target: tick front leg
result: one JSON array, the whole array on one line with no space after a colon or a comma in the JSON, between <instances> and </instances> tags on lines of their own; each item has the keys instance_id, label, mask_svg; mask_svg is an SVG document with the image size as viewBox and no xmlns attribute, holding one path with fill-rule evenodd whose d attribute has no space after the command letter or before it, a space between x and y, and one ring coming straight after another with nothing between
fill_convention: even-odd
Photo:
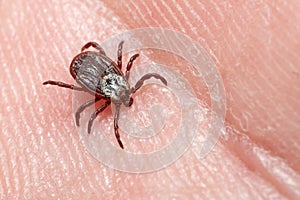
<instances>
[{"instance_id":1,"label":"tick front leg","mask_svg":"<svg viewBox=\"0 0 300 200\"><path fill-rule=\"evenodd\" d=\"M140 54L136 54L132 56L129 61L127 65L125 77L127 81L129 79L130 71L131 68L134 61L139 55Z\"/></svg>"},{"instance_id":2,"label":"tick front leg","mask_svg":"<svg viewBox=\"0 0 300 200\"><path fill-rule=\"evenodd\" d=\"M117 104L116 106L116 110L114 118L114 124L115 136L118 142L119 146L123 149L124 149L124 147L120 138L120 136L118 130L119 127L118 126L119 115L120 109L120 105Z\"/></svg>"},{"instance_id":3,"label":"tick front leg","mask_svg":"<svg viewBox=\"0 0 300 200\"><path fill-rule=\"evenodd\" d=\"M117 63L118 68L121 70L122 66L122 50L124 41L121 41L118 46L117 57L118 58Z\"/></svg>"},{"instance_id":4,"label":"tick front leg","mask_svg":"<svg viewBox=\"0 0 300 200\"><path fill-rule=\"evenodd\" d=\"M101 100L101 98L99 98L95 97L97 98L88 101L81 105L77 110L75 114L76 124L78 127L79 125L80 115L83 110L87 108L89 106L96 103L97 102Z\"/></svg>"},{"instance_id":5,"label":"tick front leg","mask_svg":"<svg viewBox=\"0 0 300 200\"><path fill-rule=\"evenodd\" d=\"M73 90L82 91L86 91L86 89L79 87L78 87L74 85L65 83L58 81L49 80L44 82L43 81L43 85L49 85L47 84L52 85L56 85L60 87L68 88Z\"/></svg>"},{"instance_id":6,"label":"tick front leg","mask_svg":"<svg viewBox=\"0 0 300 200\"><path fill-rule=\"evenodd\" d=\"M110 104L112 102L109 100L107 100L104 104L97 109L91 116L88 123L88 134L90 134L91 130L91 129L93 122L99 113L106 109Z\"/></svg>"},{"instance_id":7,"label":"tick front leg","mask_svg":"<svg viewBox=\"0 0 300 200\"><path fill-rule=\"evenodd\" d=\"M165 78L158 74L154 73L149 73L145 75L136 83L136 85L131 89L131 93L134 93L143 86L144 82L145 81L153 77L154 78L161 80L161 82L165 85L167 85L167 82Z\"/></svg>"},{"instance_id":8,"label":"tick front leg","mask_svg":"<svg viewBox=\"0 0 300 200\"><path fill-rule=\"evenodd\" d=\"M92 46L93 47L98 50L101 54L106 55L104 50L98 43L94 42L88 42L88 43L84 45L81 49L82 52L88 48Z\"/></svg>"}]
</instances>

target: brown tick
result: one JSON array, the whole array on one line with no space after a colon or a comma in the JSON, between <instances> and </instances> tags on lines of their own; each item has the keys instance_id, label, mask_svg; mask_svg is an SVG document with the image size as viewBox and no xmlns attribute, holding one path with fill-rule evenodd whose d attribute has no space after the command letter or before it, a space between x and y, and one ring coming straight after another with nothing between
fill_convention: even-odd
<instances>
[{"instance_id":1,"label":"brown tick","mask_svg":"<svg viewBox=\"0 0 300 200\"><path fill-rule=\"evenodd\" d=\"M133 102L132 94L142 87L144 81L153 77L160 80L164 85L168 85L166 79L160 75L155 73L148 73L141 77L137 82L134 87L130 87L128 80L133 62L140 54L134 54L130 59L127 65L125 75L122 71L122 53L123 41L121 41L118 46L117 57L117 63L108 57L107 57L103 48L97 42L89 42L83 46L80 53L74 57L70 65L70 72L72 76L81 87L70 84L68 84L58 81L49 80L44 82L43 85L55 85L75 90L88 92L94 96L94 98L81 105L77 110L75 116L77 126L79 126L80 113L89 106L101 100L105 100L105 103L95 110L89 119L87 132L90 133L93 122L99 113L106 109L112 102L115 106L116 110L114 117L114 126L115 136L119 145L122 149L124 148L118 131L118 123L120 107L123 103L127 107L131 106ZM90 47L94 47L97 51L84 51Z\"/></svg>"}]
</instances>

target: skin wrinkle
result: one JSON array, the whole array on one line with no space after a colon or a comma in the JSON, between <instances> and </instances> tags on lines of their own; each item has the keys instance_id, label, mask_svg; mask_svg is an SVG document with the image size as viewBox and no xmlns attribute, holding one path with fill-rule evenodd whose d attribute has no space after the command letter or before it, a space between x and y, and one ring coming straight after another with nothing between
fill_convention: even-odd
<instances>
[{"instance_id":1,"label":"skin wrinkle","mask_svg":"<svg viewBox=\"0 0 300 200\"><path fill-rule=\"evenodd\" d=\"M236 167L229 163L223 162L222 170L211 167L215 164L212 163L206 167L205 173L210 172L212 172L201 182L206 181L208 181L207 186L207 188L213 187L217 189L218 188L223 188L228 189L226 188L236 187L234 183L234 182L236 178L241 176L241 182L239 182L239 186L235 189L238 189L239 193L243 195L244 198L246 196L244 195L249 195L253 192L257 199L258 197L257 193L261 194L261 190L259 193L258 191L262 189L260 188L257 190L253 190L249 191L249 185L248 187L245 181L245 180L249 178L253 181L258 182L262 182L259 184L261 188L263 186L262 185L266 184L263 180L257 177L258 178L251 177L252 175L251 173L245 174L237 174L241 172L239 172L235 173L234 168ZM229 193L225 193L225 195L223 192L219 198L223 197L221 198L228 199L233 198L234 194ZM214 173L218 171L224 171L225 176L218 176L216 181L215 178L210 178L214 177ZM223 180L227 180L227 184L224 185L222 184ZM224 154L226 155L228 152L227 153L225 149ZM217 157L221 157L225 155L221 155ZM238 164L243 165L243 162ZM233 186L230 185L233 184ZM241 195L240 198L242 198Z\"/></svg>"},{"instance_id":2,"label":"skin wrinkle","mask_svg":"<svg viewBox=\"0 0 300 200\"><path fill-rule=\"evenodd\" d=\"M199 19L199 23L204 27L200 28L202 29L209 34L210 38L212 35L212 34L206 24L203 20L202 18L204 17L201 16L196 14L196 13L193 9L189 9L192 7L189 8L188 6L192 6L190 4L189 5L187 0L186 4L184 4L181 6L183 11L185 9L186 12L185 13L188 11L190 11L192 15L192 18L194 18L198 21ZM189 19L186 18L184 14L183 16L184 16L186 21L187 21L186 23L191 27L189 28L196 26L191 23L189 23ZM197 30L193 33L196 35L201 35ZM178 5L177 7L179 7Z\"/></svg>"},{"instance_id":3,"label":"skin wrinkle","mask_svg":"<svg viewBox=\"0 0 300 200\"><path fill-rule=\"evenodd\" d=\"M7 166L8 170L5 171L10 175L17 174L15 162L16 158L15 154L10 153L8 153L12 151L12 147L15 146L15 141L13 140L8 139L7 142L8 144L11 143L12 145L5 145L4 150L8 150L6 155L7 155L8 158L12 158L9 160L7 160ZM10 88L11 90L6 94L13 94L15 98L13 99L14 101L13 105L17 105L16 101L20 98L17 98L17 94L14 89L18 82L14 79L9 76L11 75L9 75L7 80L12 87ZM6 128L5 126L1 126L4 127L4 136L8 137L7 136L9 135L7 131L8 127L13 127L17 129L20 127L17 123L15 127L14 125L16 120L15 120L14 116L10 116L4 115L6 119L12 123L9 123L8 121ZM6 183L8 188L11 188L12 185L18 188L18 180L16 179L9 179L11 180L6 179ZM11 106L9 109L13 110L16 106ZM13 131L13 135L15 135L17 132L18 131ZM7 70L8 72L11 70ZM8 73L11 74L13 73ZM4 144L6 143L1 143Z\"/></svg>"},{"instance_id":4,"label":"skin wrinkle","mask_svg":"<svg viewBox=\"0 0 300 200\"><path fill-rule=\"evenodd\" d=\"M208 9L202 9L204 8L200 7L199 12L203 13L202 14L201 16L196 14L197 12L192 8L194 8L187 0L185 4L183 5L185 6L187 11L188 11L189 9L192 15L192 18L196 18L201 23L204 28L204 30L208 33L208 37L213 37L213 35L211 31L213 30L213 27L206 26L208 25L208 24L215 27L216 23L211 23L210 20L214 21L214 20L213 16L210 16L208 11L206 10ZM195 24L191 24L191 26L195 26ZM207 14L208 12L208 16L206 16ZM187 21L189 21L188 18ZM208 21L203 21L206 20ZM197 33L196 34L197 36Z\"/></svg>"},{"instance_id":5,"label":"skin wrinkle","mask_svg":"<svg viewBox=\"0 0 300 200\"><path fill-rule=\"evenodd\" d=\"M27 167L28 160L27 157L19 156L16 159L16 173L14 173L14 177L20 177L14 179L18 181L15 185L16 186L15 190L20 192L20 194L24 194L24 191L26 187L29 183L29 176L26 174L29 174L29 171ZM27 144L34 143L35 143L34 137L32 137L27 133L32 133L32 131L30 131L31 126L26 120L25 113L22 109L20 112L21 120L17 123L21 125L21 127L25 130L27 137L18 137L16 140L17 145L15 146L18 146L17 154L22 154L24 153L23 149L26 148Z\"/></svg>"},{"instance_id":6,"label":"skin wrinkle","mask_svg":"<svg viewBox=\"0 0 300 200\"><path fill-rule=\"evenodd\" d=\"M151 7L146 4L148 2L144 1L141 1L141 3L139 7L134 3L130 4L133 5L134 5L135 9L137 10L139 15L138 15L140 19L145 19L146 18L140 16L143 16L143 12L140 10L145 9L146 13L151 14L150 17L154 18L153 19L154 25L151 24L145 20L144 20L145 22L144 24L150 27L152 26L156 27L160 27L160 23L156 20L156 16L153 16L153 13L151 11ZM130 21L128 20L127 20L125 21ZM138 8L140 7L141 9Z\"/></svg>"},{"instance_id":7,"label":"skin wrinkle","mask_svg":"<svg viewBox=\"0 0 300 200\"><path fill-rule=\"evenodd\" d=\"M299 181L300 177L297 173L296 173L280 159L276 158L276 157L269 160L262 159L265 155L263 154L268 154L268 152L265 152L263 149L255 147L253 150L258 157L262 163L263 168L267 168L268 166L272 166L271 168L273 169L269 170L271 179L276 179L277 189L283 193L287 193L285 195L290 197L290 198L294 198L293 197L292 195L290 196L292 193L295 197L299 196L299 191L297 191L297 182L293 180L293 177L296 177ZM286 181L288 183L289 187L285 187L280 184L282 181ZM283 191L285 190L289 192L287 192Z\"/></svg>"},{"instance_id":8,"label":"skin wrinkle","mask_svg":"<svg viewBox=\"0 0 300 200\"><path fill-rule=\"evenodd\" d=\"M184 17L183 18L183 20L181 20L181 19L177 17L176 20L181 21L181 26L184 23L188 26L191 31L192 29L192 32L196 31L194 30L194 26L192 26L192 24L188 19L182 7L178 6L173 0L172 4L173 2L173 7L174 5L176 9L175 12L179 12L180 16ZM198 21L198 16L196 18ZM194 10L190 11L193 12L193 11ZM171 16L173 16L172 13ZM185 30L183 29L182 29L183 31Z\"/></svg>"},{"instance_id":9,"label":"skin wrinkle","mask_svg":"<svg viewBox=\"0 0 300 200\"><path fill-rule=\"evenodd\" d=\"M82 44L89 40L101 40L121 30L154 25L183 31L203 45L212 56L218 59L217 64L226 85L227 96L233 97L227 104L232 112L226 119L232 126L240 130L242 126L234 124L243 117L244 109L253 116L249 123L253 130L246 133L251 139L249 143L256 145L272 155L263 155L259 160L278 159L278 166L281 170L280 162L286 164L294 173L298 174L299 158L292 162L294 154L299 154L297 133L299 129L296 118L299 105L296 100L298 88L299 77L290 80L292 70L297 71L296 63L300 62L293 50L299 49L298 37L299 31L292 26L299 17L296 13L295 1L284 1L245 3L204 2L201 8L191 2L187 6L186 1L167 6L175 2L156 3L168 20L163 19L162 14L146 3L141 6L134 2L127 6L124 0L116 3L109 1L95 5L92 1L85 3L70 3L68 7L53 1L46 4L47 12L43 1L29 1L25 13L20 6L21 2L3 3L0 22L2 29L0 33L2 39L0 55L4 69L0 75L3 86L1 92L1 128L0 141L6 154L1 153L0 162L9 164L6 168L1 165L1 173L0 184L4 191L0 196L1 200L10 197L23 197L22 192L26 191L34 197L54 197L77 198L81 196L100 199L105 195L110 198L141 197L164 198L176 197L185 198L194 195L205 199L218 198L243 199L258 198L265 199L271 196L282 199L293 195L274 189L273 181L265 180L264 171L249 170L244 166L248 161L241 162L235 153L246 151L244 147L231 151L227 151L230 147L228 141L221 141L207 158L199 162L196 157L192 159L189 152L172 166L157 173L136 175L117 172L106 167L92 158L82 146L77 135L70 108L72 95L70 91L56 88L46 89L40 85L42 81L51 77L68 82L74 81L68 73L69 60L79 51ZM251 68L256 68L261 71L246 75L241 73L240 68L232 68L239 58L241 66L247 66L245 73L249 73ZM279 9L278 13L271 13L269 19L258 14L266 9L262 6ZM263 128L274 123L280 123L280 127L270 131L266 130L267 138L262 137ZM262 19L273 20L272 26L280 24L276 30L260 25ZM31 145L37 146L37 153L24 154L22 149L26 147L31 151ZM204 21L196 26L189 23L198 17ZM191 171L195 169L198 178L193 185ZM259 46L260 55L250 54L260 43L265 45ZM12 162L18 166L17 176L12 172ZM275 37L268 41L263 34L273 33ZM28 163L24 171L18 159ZM268 52L273 46L274 50L267 55L268 60L260 61L267 56L263 52ZM29 156L33 154L38 165L28 164L34 160ZM288 182L284 180L278 183L277 189ZM12 115L22 108L25 114ZM284 99L285 95L290 95L293 100L291 104L289 99ZM270 94L276 91L277 96L271 100ZM252 51L248 45L256 39L260 41L252 44ZM260 168L271 172L267 165ZM35 183L27 187L26 180ZM44 135L45 144L38 138ZM286 73L281 71L281 67L288 69ZM43 107L44 111L40 113L38 107ZM47 63L41 60L42 57L47 58ZM184 8L184 14L180 13L180 8ZM264 114L264 120L257 119ZM254 169L259 166L255 160ZM285 101L290 105L284 107ZM44 123L39 122L43 116ZM195 148L201 146L199 141ZM113 17L119 19L112 22ZM253 79L260 80L256 84ZM66 12L72 7L72 12ZM268 101L272 102L273 106L269 105ZM234 29L229 33L228 28ZM261 97L269 94L268 98ZM292 172L286 171L287 176ZM105 182L105 178L112 182ZM296 91L291 94L289 90ZM69 1L65 0L64 5Z\"/></svg>"},{"instance_id":10,"label":"skin wrinkle","mask_svg":"<svg viewBox=\"0 0 300 200\"><path fill-rule=\"evenodd\" d=\"M271 155L265 150L249 142L250 138L243 135L235 130L232 130L230 134L231 139L228 139L230 146L229 144L230 149L234 155L238 156L242 162L246 165L249 170L254 172L257 170L262 179L268 182L274 186L282 195L288 197L292 199L297 196L296 193L297 190L291 190L288 188L284 188L280 182L288 180L282 180L282 176L284 173L280 176L276 175L274 169L278 166L282 167L282 163L284 163L281 159L273 155ZM289 170L292 178L294 175L295 180L299 179L297 174L293 174L293 170L285 166ZM244 151L237 151L237 149L244 149ZM234 136L239 134L239 137ZM268 170L265 168L271 168ZM298 184L294 184L295 186Z\"/></svg>"},{"instance_id":11,"label":"skin wrinkle","mask_svg":"<svg viewBox=\"0 0 300 200\"><path fill-rule=\"evenodd\" d=\"M276 94L277 92L275 91L276 89L274 87L273 88L271 84L266 85L272 87L273 93ZM270 102L269 103L272 102L272 103L275 102L270 99ZM276 104L275 103L273 104L274 105L273 107L276 108L276 106L275 106ZM284 116L281 117L284 119ZM277 117L278 115L276 115ZM262 78L263 78L263 75ZM267 82L267 79L266 82ZM278 102L278 100L277 101ZM276 111L276 110L275 110ZM280 114L280 113L279 114ZM279 116L280 116L280 115ZM288 122L289 123L289 122Z\"/></svg>"},{"instance_id":12,"label":"skin wrinkle","mask_svg":"<svg viewBox=\"0 0 300 200\"><path fill-rule=\"evenodd\" d=\"M1 172L3 172L3 174L9 174L9 169L7 160L2 159L0 160L1 164ZM10 187L9 188L9 184L7 184L9 177L8 175L6 178L5 176L3 181L3 178L1 182L1 187L3 191L8 192ZM4 144L1 140L0 147L1 153L1 157L3 157L7 158L8 156L8 154L6 150L7 150L5 143ZM4 192L2 193L1 191L0 196L2 198L4 198Z\"/></svg>"},{"instance_id":13,"label":"skin wrinkle","mask_svg":"<svg viewBox=\"0 0 300 200\"><path fill-rule=\"evenodd\" d=\"M243 198L246 199L245 197L248 197L254 195L256 196L256 199L264 199L264 197L263 193L266 192L265 188L269 190L271 194L272 193L275 193L272 191L276 190L274 189L272 183L266 181L266 180L259 176L254 173L249 173L248 169L244 169L242 172L238 172L237 176L241 177L244 187L241 188L240 183L238 189L243 195ZM239 159L240 157L241 165L247 164L247 159L245 163L244 161L238 154ZM282 199L284 197L281 195L276 194L277 196L276 198ZM252 184L253 180L254 179L256 180L256 184ZM232 155L237 155L234 151ZM240 189L242 189L242 188L246 190L246 192ZM250 168L251 172L253 169ZM230 174L230 170L228 173ZM247 168L249 166L248 164Z\"/></svg>"},{"instance_id":14,"label":"skin wrinkle","mask_svg":"<svg viewBox=\"0 0 300 200\"><path fill-rule=\"evenodd\" d=\"M171 9L166 3L167 2L161 1L162 7L167 10L166 14L165 15L162 11L163 17L164 18L168 18L165 16L169 16L168 17L172 19L170 20L168 20L168 25L169 23L170 27L182 27L182 25L178 18L174 15L171 14L173 13ZM172 20L174 24L174 21L176 25L172 25ZM159 11L159 7L157 7L158 12Z\"/></svg>"},{"instance_id":15,"label":"skin wrinkle","mask_svg":"<svg viewBox=\"0 0 300 200\"><path fill-rule=\"evenodd\" d=\"M280 76L284 75L284 71L281 71L280 67L279 66L281 65L274 63L276 64L271 66L273 67L270 66L269 68L268 65L263 65L263 66L266 72L267 71L272 71L273 68L274 70L275 71L280 71L280 73L277 73L282 75ZM270 79L273 77L268 76L270 77L266 76L261 76L262 80L263 78L265 82L270 82ZM273 91L276 91L275 85L269 84L267 86L271 87ZM262 54L258 54L258 58L259 56L262 60L263 59L263 55ZM286 82L283 82L279 84L283 84ZM285 77L288 78L288 76ZM275 69L274 67L275 65ZM282 92L284 92L283 90ZM279 67L276 67L277 66Z\"/></svg>"}]
</instances>

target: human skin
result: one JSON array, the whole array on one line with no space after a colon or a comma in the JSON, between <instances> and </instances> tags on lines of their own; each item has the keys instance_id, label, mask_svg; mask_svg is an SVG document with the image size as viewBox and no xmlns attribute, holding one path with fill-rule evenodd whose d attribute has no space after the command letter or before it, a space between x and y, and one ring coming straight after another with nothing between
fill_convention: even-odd
<instances>
[{"instance_id":1,"label":"human skin","mask_svg":"<svg viewBox=\"0 0 300 200\"><path fill-rule=\"evenodd\" d=\"M173 1L137 3L125 1L54 1L17 1L1 1L0 12L1 67L0 158L0 199L7 199L82 199L193 199L295 199L300 197L300 118L300 70L299 65L300 39L300 5L298 0L282 0L266 2L256 1L204 1L200 4L193 0L178 2ZM201 141L196 138L192 147L171 166L156 172L144 174L136 174L121 172L107 167L92 157L80 142L72 115L72 91L55 87L47 89L40 83L49 79L61 80L68 83L75 83L67 69L72 58L87 41L102 41L108 37L126 30L153 26L180 31L192 38L202 46L215 63L223 79L226 92L227 110L225 122L226 132L209 155L203 160L196 159L201 147Z\"/></svg>"}]
</instances>

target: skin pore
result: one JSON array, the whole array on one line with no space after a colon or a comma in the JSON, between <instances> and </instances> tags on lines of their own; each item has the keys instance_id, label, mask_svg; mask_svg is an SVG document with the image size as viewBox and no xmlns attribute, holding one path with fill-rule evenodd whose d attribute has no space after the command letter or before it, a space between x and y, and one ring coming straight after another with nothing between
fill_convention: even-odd
<instances>
[{"instance_id":1,"label":"skin pore","mask_svg":"<svg viewBox=\"0 0 300 200\"><path fill-rule=\"evenodd\" d=\"M36 1L30 0L24 5L23 1L1 2L0 10L1 44L0 58L2 62L1 82L0 143L1 178L0 183L0 199L16 198L21 199L69 198L104 199L172 199L282 199L295 199L300 196L300 141L299 132L300 94L299 55L300 49L299 4L297 0L281 0L269 2L255 1L183 1L178 2L170 1L159 2L101 1L76 2L67 0L63 1ZM46 90L41 83L49 79L62 80L69 83L74 83L68 71L69 62L87 41L101 41L110 36L125 30L151 26L176 30L188 35L203 47L215 63L223 79L226 92L227 110L225 122L226 132L211 153L205 159L198 161L197 154L201 146L201 140L196 138L192 147L176 163L160 171L146 174L131 174L110 169L93 158L80 142L72 115L72 92L64 89L53 88Z\"/></svg>"}]
</instances>

